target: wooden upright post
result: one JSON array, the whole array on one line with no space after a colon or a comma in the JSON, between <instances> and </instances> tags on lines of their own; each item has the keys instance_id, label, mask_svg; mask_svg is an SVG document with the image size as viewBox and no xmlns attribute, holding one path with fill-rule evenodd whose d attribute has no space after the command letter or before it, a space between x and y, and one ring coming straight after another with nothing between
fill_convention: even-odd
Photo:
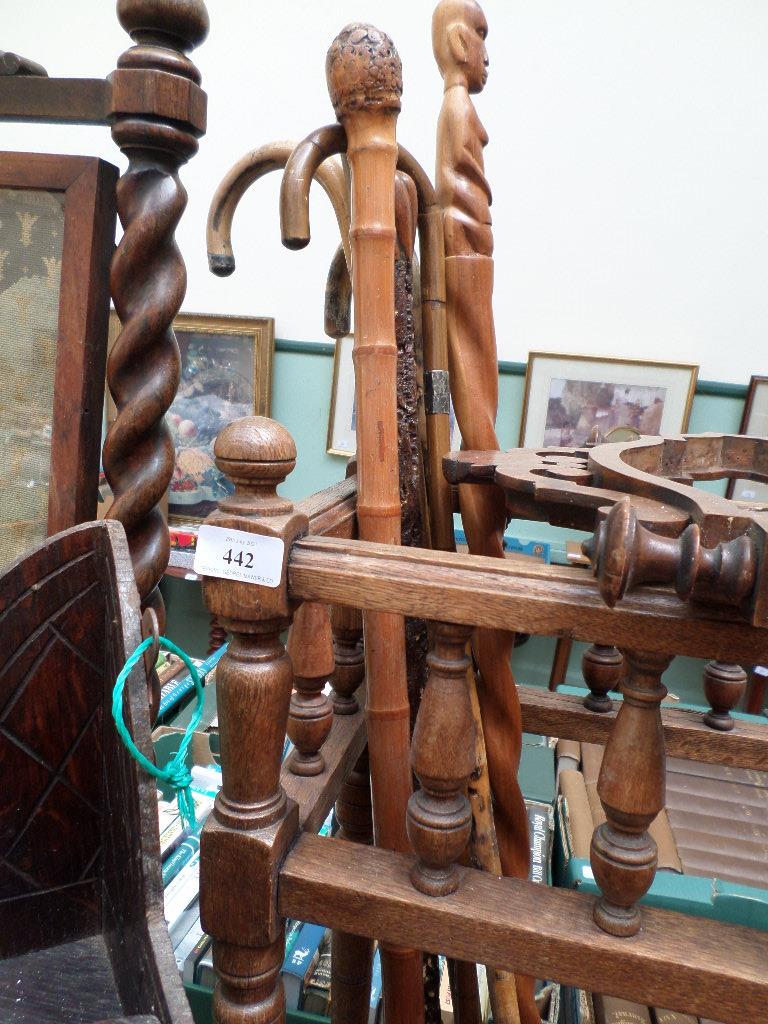
<instances>
[{"instance_id":1,"label":"wooden upright post","mask_svg":"<svg viewBox=\"0 0 768 1024\"><path fill-rule=\"evenodd\" d=\"M165 616L158 585L168 564L170 541L160 504L171 480L175 450L164 417L175 396L180 378L180 356L171 324L181 306L186 288L186 270L173 234L186 206L187 196L178 176L179 168L196 153L206 126L206 97L200 86L200 73L186 53L204 41L210 24L203 0L117 0L118 18L136 44L121 56L111 78L110 116L113 138L130 162L117 187L118 212L124 233L111 263L111 293L122 328L108 360L107 381L118 413L104 443L104 469L115 498L107 517L119 520L125 527L142 606L154 608L162 632Z\"/></svg>"},{"instance_id":2,"label":"wooden upright post","mask_svg":"<svg viewBox=\"0 0 768 1024\"><path fill-rule=\"evenodd\" d=\"M285 569L291 542L308 530L307 516L293 512L292 504L276 495L276 488L295 467L296 448L286 429L262 416L239 420L225 428L215 442L216 466L234 481L237 490L205 521L210 525L272 537L284 542L283 571L277 588L208 576L203 578L203 595L208 609L233 636L217 668L217 691L223 784L205 828L201 845L201 922L213 939L214 964L218 978L213 1001L216 1024L269 1024L284 1019L284 996L279 974L284 954L284 924L277 911L277 879L279 867L299 827L297 806L287 799L279 779L293 678L292 666L280 636L292 619Z\"/></svg>"}]
</instances>

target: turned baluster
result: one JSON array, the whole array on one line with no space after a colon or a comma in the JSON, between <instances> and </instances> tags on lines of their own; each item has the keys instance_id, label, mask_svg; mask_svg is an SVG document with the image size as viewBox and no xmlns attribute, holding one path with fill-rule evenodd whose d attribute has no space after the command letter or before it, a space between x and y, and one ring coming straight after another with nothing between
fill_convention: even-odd
<instances>
[{"instance_id":1,"label":"turned baluster","mask_svg":"<svg viewBox=\"0 0 768 1024\"><path fill-rule=\"evenodd\" d=\"M350 1024L366 1024L368 1019L373 953L373 939L334 930L332 938L331 1002L334 1020ZM373 843L373 827L368 752L366 748L347 777L335 806L336 817L339 824L338 838L367 845Z\"/></svg>"},{"instance_id":2,"label":"turned baluster","mask_svg":"<svg viewBox=\"0 0 768 1024\"><path fill-rule=\"evenodd\" d=\"M355 714L359 709L359 704L355 696L365 676L365 659L363 645L363 629L362 614L359 609L334 605L331 611L331 621L333 632L333 646L335 661L335 671L333 679L333 709L335 714L344 715Z\"/></svg>"},{"instance_id":3,"label":"turned baluster","mask_svg":"<svg viewBox=\"0 0 768 1024\"><path fill-rule=\"evenodd\" d=\"M704 722L712 728L721 731L731 731L735 723L730 713L740 701L746 691L747 674L740 665L718 661L709 661L705 667L704 674L704 691L711 710L704 715Z\"/></svg>"},{"instance_id":4,"label":"turned baluster","mask_svg":"<svg viewBox=\"0 0 768 1024\"><path fill-rule=\"evenodd\" d=\"M334 669L334 660L330 620L327 607L322 603L306 602L298 609L289 635L288 650L294 673L294 692L291 699L287 733L295 748L289 759L289 769L294 775L311 776L323 773L325 763L320 749L330 733L333 717L333 705L322 690L329 681Z\"/></svg>"},{"instance_id":5,"label":"turned baluster","mask_svg":"<svg viewBox=\"0 0 768 1024\"><path fill-rule=\"evenodd\" d=\"M178 176L179 168L195 154L206 125L206 97L200 86L200 73L186 54L205 40L210 22L203 0L117 0L118 19L136 44L121 55L112 76L109 112L113 138L129 162L117 186L117 209L124 233L112 260L110 279L112 298L122 327L108 360L107 381L118 412L104 443L103 464L115 499L107 515L125 525L141 606L155 609L161 632L166 619L158 586L169 561L170 543L161 503L174 471L174 446L164 417L177 391L181 358L171 324L181 305L186 287L185 264L173 236L188 199Z\"/></svg>"},{"instance_id":6,"label":"turned baluster","mask_svg":"<svg viewBox=\"0 0 768 1024\"><path fill-rule=\"evenodd\" d=\"M434 644L427 658L428 677L418 714L412 742L411 765L422 787L409 798L407 817L408 835L418 858L411 872L411 879L416 889L433 896L446 895L456 890L460 881L456 864L467 844L471 830L471 814L466 785L475 766L475 746L474 725L466 675L469 664L465 648L473 629L460 625L437 623L434 628Z\"/></svg>"},{"instance_id":7,"label":"turned baluster","mask_svg":"<svg viewBox=\"0 0 768 1024\"><path fill-rule=\"evenodd\" d=\"M619 936L635 935L641 924L638 901L648 890L653 880L657 861L656 845L647 828L665 804L665 754L660 705L667 692L660 679L672 659L668 656L626 650L624 654L628 671L622 688L623 700L607 745L598 781L598 792L607 820L594 831L591 849L591 865L602 894L595 906L594 919L604 931Z\"/></svg>"},{"instance_id":8,"label":"turned baluster","mask_svg":"<svg viewBox=\"0 0 768 1024\"><path fill-rule=\"evenodd\" d=\"M287 798L279 780L294 671L280 636L291 621L293 609L288 597L285 567L291 542L308 530L307 516L294 513L291 503L277 495L276 488L294 468L296 452L292 437L278 424L258 416L237 421L224 429L215 443L216 466L235 483L235 494L221 502L206 524L260 535L284 543L281 582L275 588L204 575L203 594L207 608L231 634L230 644L217 669L217 692L223 785L202 836L200 908L203 927L213 938L214 965L219 979L214 995L214 1018L218 1024L267 1024L284 1018L285 1004L279 973L284 953L284 924L277 910L277 878L279 867L299 827L297 806Z\"/></svg>"},{"instance_id":9,"label":"turned baluster","mask_svg":"<svg viewBox=\"0 0 768 1024\"><path fill-rule=\"evenodd\" d=\"M582 658L582 671L585 682L590 691L583 701L584 706L597 713L603 713L612 710L612 702L607 695L609 691L618 689L624 672L624 660L620 652L613 646L595 644L586 650Z\"/></svg>"}]
</instances>

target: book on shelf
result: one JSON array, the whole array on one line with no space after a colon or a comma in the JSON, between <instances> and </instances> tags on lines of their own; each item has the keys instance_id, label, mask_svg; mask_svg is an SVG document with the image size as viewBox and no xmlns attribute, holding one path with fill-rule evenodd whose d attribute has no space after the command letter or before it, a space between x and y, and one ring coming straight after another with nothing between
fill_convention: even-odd
<instances>
[{"instance_id":1,"label":"book on shelf","mask_svg":"<svg viewBox=\"0 0 768 1024\"><path fill-rule=\"evenodd\" d=\"M199 939L187 954L181 969L182 981L186 984L195 983L197 976L199 978L198 967L205 953L207 953L211 947L211 938L206 933L201 932Z\"/></svg>"},{"instance_id":2,"label":"book on shelf","mask_svg":"<svg viewBox=\"0 0 768 1024\"><path fill-rule=\"evenodd\" d=\"M285 992L286 1008L290 1010L299 1009L304 988L311 977L318 960L320 946L326 930L323 926L314 924L303 924L290 956L285 959L281 973Z\"/></svg>"},{"instance_id":3,"label":"book on shelf","mask_svg":"<svg viewBox=\"0 0 768 1024\"><path fill-rule=\"evenodd\" d=\"M695 1016L686 1013L682 1013L665 1009L652 1008L651 1013L654 1024L699 1024L699 1019Z\"/></svg>"},{"instance_id":4,"label":"book on shelf","mask_svg":"<svg viewBox=\"0 0 768 1024\"><path fill-rule=\"evenodd\" d=\"M554 812L551 804L532 800L525 800L526 809L528 818L530 857L529 880L541 884L548 885L551 880L550 870L551 866L552 840L554 825Z\"/></svg>"},{"instance_id":5,"label":"book on shelf","mask_svg":"<svg viewBox=\"0 0 768 1024\"><path fill-rule=\"evenodd\" d=\"M631 1001L612 996L596 993L592 995L595 1017L595 1024L652 1024L650 1013L647 1007Z\"/></svg>"},{"instance_id":6,"label":"book on shelf","mask_svg":"<svg viewBox=\"0 0 768 1024\"><path fill-rule=\"evenodd\" d=\"M195 915L182 938L174 944L174 952L178 970L183 975L184 966L188 956L197 946L203 938L204 934L200 920L199 909L199 903L195 909Z\"/></svg>"},{"instance_id":7,"label":"book on shelf","mask_svg":"<svg viewBox=\"0 0 768 1024\"><path fill-rule=\"evenodd\" d=\"M304 992L301 1001L301 1009L309 1013L313 1013L324 1016L330 1016L331 988L331 931L326 931L319 949L318 959L309 979L304 986Z\"/></svg>"}]
</instances>

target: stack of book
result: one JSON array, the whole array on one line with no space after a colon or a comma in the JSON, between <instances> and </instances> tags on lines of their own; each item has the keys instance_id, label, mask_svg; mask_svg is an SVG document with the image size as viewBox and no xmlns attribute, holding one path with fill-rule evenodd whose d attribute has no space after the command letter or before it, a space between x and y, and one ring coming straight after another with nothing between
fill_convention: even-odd
<instances>
[{"instance_id":1,"label":"stack of book","mask_svg":"<svg viewBox=\"0 0 768 1024\"><path fill-rule=\"evenodd\" d=\"M648 1007L616 997L591 993L574 989L565 989L563 1001L564 1009L564 1024L719 1024L716 1021L670 1010Z\"/></svg>"},{"instance_id":2,"label":"stack of book","mask_svg":"<svg viewBox=\"0 0 768 1024\"><path fill-rule=\"evenodd\" d=\"M768 929L768 773L670 758L666 762L666 806L648 829L659 847L659 871L646 900L651 903L737 923L747 923ZM561 740L557 747L558 829L563 861L559 866L558 882L588 888L592 873L579 875L578 865L588 865L592 830L606 819L596 789L604 748L593 744Z\"/></svg>"}]
</instances>

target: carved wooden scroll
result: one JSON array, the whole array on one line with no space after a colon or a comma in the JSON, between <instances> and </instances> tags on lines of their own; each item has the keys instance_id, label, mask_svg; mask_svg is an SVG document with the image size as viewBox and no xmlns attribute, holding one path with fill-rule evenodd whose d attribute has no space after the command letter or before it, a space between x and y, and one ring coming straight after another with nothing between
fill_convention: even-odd
<instances>
[{"instance_id":1,"label":"carved wooden scroll","mask_svg":"<svg viewBox=\"0 0 768 1024\"><path fill-rule=\"evenodd\" d=\"M597 532L589 547L604 600L612 606L635 587L650 583L672 585L680 598L704 609L728 609L756 626L768 625L768 573L763 555L768 531L768 509L758 503L735 502L694 486L697 481L739 476L768 480L768 440L737 436L708 434L661 438L647 436L631 443L603 444L591 449L516 450L505 453L454 452L444 464L451 482L494 482L503 490L508 513Z\"/></svg>"}]
</instances>

